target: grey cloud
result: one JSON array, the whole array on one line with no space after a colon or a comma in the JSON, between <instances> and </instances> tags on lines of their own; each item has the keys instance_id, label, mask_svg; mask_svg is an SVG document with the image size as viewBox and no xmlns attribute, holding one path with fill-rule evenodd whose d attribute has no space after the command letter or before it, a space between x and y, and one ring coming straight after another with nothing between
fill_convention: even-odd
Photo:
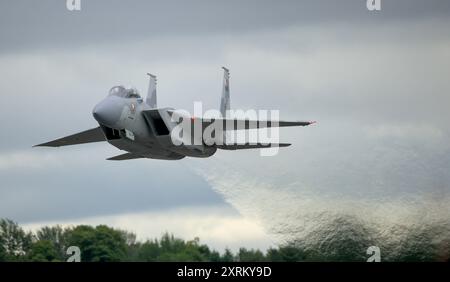
<instances>
[{"instance_id":1,"label":"grey cloud","mask_svg":"<svg viewBox=\"0 0 450 282\"><path fill-rule=\"evenodd\" d=\"M83 45L93 45L103 42L127 42L144 38L162 38L175 35L218 34L232 34L262 30L275 30L288 26L301 25L334 24L338 22L345 22L355 25L371 23L379 24L387 21L416 20L426 18L448 18L450 7L449 1L407 1L383 1L382 12L371 14L367 11L365 1L359 0L337 1L283 1L275 3L271 1L136 1L131 2L94 0L90 1L82 1L82 12L67 12L64 1L49 0L40 2L19 0L20 1L3 1L0 5L0 24L4 27L0 31L3 43L0 50L7 51L22 49L65 48L76 48Z\"/></svg>"},{"instance_id":2,"label":"grey cloud","mask_svg":"<svg viewBox=\"0 0 450 282\"><path fill-rule=\"evenodd\" d=\"M11 159L4 161L5 155L0 155L0 160L3 164L0 168L0 176L2 180L0 195L0 217L12 218L21 222L44 221L53 221L130 212L149 211L156 211L183 206L223 205L222 197L210 189L208 184L201 178L186 171L183 163L164 163L160 161L112 162L105 161L103 157L95 158L90 157L94 151L97 155L104 150L97 144L92 148L85 148L68 149L63 152L53 151L51 161L46 160L45 154L50 150L43 150L31 152L27 151L18 156L14 163ZM119 153L108 149L104 155ZM30 155L36 157L30 159Z\"/></svg>"}]
</instances>

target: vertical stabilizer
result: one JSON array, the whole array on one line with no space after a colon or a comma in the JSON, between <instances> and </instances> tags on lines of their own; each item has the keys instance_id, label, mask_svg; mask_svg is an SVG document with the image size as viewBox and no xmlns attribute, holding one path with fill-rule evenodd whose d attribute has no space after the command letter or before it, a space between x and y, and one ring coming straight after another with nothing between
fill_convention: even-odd
<instances>
[{"instance_id":1,"label":"vertical stabilizer","mask_svg":"<svg viewBox=\"0 0 450 282\"><path fill-rule=\"evenodd\" d=\"M149 84L148 91L147 95L146 102L151 108L157 108L157 104L156 85L156 76L152 74L148 73L146 74L149 75Z\"/></svg>"},{"instance_id":2,"label":"vertical stabilizer","mask_svg":"<svg viewBox=\"0 0 450 282\"><path fill-rule=\"evenodd\" d=\"M220 111L221 113L224 118L226 117L226 111L230 110L230 93L229 78L230 74L228 69L224 67L222 67L224 71L223 83L222 98L221 96Z\"/></svg>"},{"instance_id":3,"label":"vertical stabilizer","mask_svg":"<svg viewBox=\"0 0 450 282\"><path fill-rule=\"evenodd\" d=\"M229 69L222 67L223 71L224 69L223 86L221 100L220 107L220 111L223 117L223 118L227 118L228 112L230 109L230 86L229 82L230 74ZM223 131L222 138L222 144L226 144L228 143L226 142L230 140L230 133L225 131Z\"/></svg>"}]
</instances>

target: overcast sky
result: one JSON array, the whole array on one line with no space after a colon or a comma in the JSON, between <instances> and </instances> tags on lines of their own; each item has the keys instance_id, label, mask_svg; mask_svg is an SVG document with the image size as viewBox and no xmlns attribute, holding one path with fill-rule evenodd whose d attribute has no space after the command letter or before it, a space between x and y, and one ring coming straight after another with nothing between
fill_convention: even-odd
<instances>
[{"instance_id":1,"label":"overcast sky","mask_svg":"<svg viewBox=\"0 0 450 282\"><path fill-rule=\"evenodd\" d=\"M450 1L382 0L382 11L369 12L363 0L345 1L118 1L81 0L81 11L67 11L65 1L4 1L0 3L0 94L2 98L0 145L0 217L7 217L33 228L45 223L105 223L136 231L141 239L156 236L167 230L187 238L198 236L217 248L244 246L264 248L277 243L286 236L302 236L318 222L314 215L324 212L365 215L363 219L386 223L388 218L395 224L407 218L417 222L449 219L450 175L450 110ZM294 143L274 157L261 157L258 151L221 152L209 159L176 161L140 160L112 162L104 160L121 152L108 144L93 144L67 148L30 148L36 144L97 126L90 112L113 85L135 85L142 93L146 93L147 82L146 71L158 75L158 105L192 110L194 101L202 101L205 108L218 108L222 82L221 65L231 69L231 107L243 109L278 109L283 119L317 120L318 124L310 127L282 129L281 140Z\"/></svg>"}]
</instances>

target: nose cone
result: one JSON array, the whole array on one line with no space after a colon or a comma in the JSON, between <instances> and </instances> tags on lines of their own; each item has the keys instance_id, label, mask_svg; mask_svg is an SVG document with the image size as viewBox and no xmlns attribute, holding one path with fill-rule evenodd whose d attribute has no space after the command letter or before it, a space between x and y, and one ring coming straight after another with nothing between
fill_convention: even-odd
<instances>
[{"instance_id":1,"label":"nose cone","mask_svg":"<svg viewBox=\"0 0 450 282\"><path fill-rule=\"evenodd\" d=\"M114 128L120 118L122 109L118 103L117 102L107 98L95 106L93 110L93 115L96 120L101 124L110 127Z\"/></svg>"}]
</instances>

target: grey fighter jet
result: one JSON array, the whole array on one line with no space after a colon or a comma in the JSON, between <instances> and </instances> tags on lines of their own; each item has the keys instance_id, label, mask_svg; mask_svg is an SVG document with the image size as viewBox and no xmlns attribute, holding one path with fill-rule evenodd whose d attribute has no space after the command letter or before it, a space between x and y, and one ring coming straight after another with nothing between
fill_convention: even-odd
<instances>
[{"instance_id":1,"label":"grey fighter jet","mask_svg":"<svg viewBox=\"0 0 450 282\"><path fill-rule=\"evenodd\" d=\"M257 144L246 143L242 144L229 144L225 139L229 130L239 130L254 129L267 127L304 126L314 123L307 121L266 121L232 118L228 118L227 113L230 109L229 69L223 67L224 72L222 96L220 106L221 118L214 119L201 117L188 117L192 124L199 124L202 131L214 122L218 122L222 128L214 134L222 136L222 141L209 145L203 140L193 144L174 144L171 134L172 130L180 123L172 118L176 111L172 108L157 108L156 76L149 74L149 86L147 96L144 101L135 88L128 89L122 86L116 86L110 89L109 95L94 107L93 115L100 126L82 132L34 146L41 146L56 147L106 141L126 153L109 158L108 160L123 160L143 158L170 160L178 160L187 156L204 158L212 156L218 149L230 150L275 147L285 147L291 145L287 143Z\"/></svg>"}]
</instances>

